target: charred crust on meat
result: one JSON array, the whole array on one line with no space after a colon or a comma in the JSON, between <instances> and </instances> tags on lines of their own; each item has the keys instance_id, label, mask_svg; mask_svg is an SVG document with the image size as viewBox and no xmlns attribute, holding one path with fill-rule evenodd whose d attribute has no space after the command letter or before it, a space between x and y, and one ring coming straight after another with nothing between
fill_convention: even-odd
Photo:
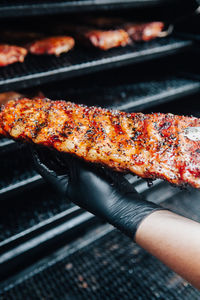
<instances>
[{"instance_id":1,"label":"charred crust on meat","mask_svg":"<svg viewBox=\"0 0 200 300\"><path fill-rule=\"evenodd\" d=\"M119 171L132 172L144 178L162 178L178 185L182 184L186 182L196 187L200 187L200 170L198 166L200 165L200 142L186 141L182 133L184 129L189 126L200 126L200 120L196 118L184 117L158 113L145 115L141 113L127 113L118 111L85 106L63 101L58 101L52 102L48 99L39 99L31 101L27 98L22 100L12 101L1 110L0 120L1 132L4 130L3 135L9 135L17 139L35 142L51 147L63 152L68 152L83 158L87 161L100 163Z\"/></svg>"}]
</instances>

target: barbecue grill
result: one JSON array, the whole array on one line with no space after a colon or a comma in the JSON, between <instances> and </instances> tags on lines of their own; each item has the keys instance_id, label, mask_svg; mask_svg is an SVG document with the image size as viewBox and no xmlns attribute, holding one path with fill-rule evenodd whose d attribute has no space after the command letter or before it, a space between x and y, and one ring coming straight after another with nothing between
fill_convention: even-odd
<instances>
[{"instance_id":1,"label":"barbecue grill","mask_svg":"<svg viewBox=\"0 0 200 300\"><path fill-rule=\"evenodd\" d=\"M130 240L112 227L88 212L68 202L55 192L34 169L32 160L28 146L1 137L0 142L0 292L0 299L182 299L199 299L200 295L198 291L156 259L136 245ZM120 13L144 16L149 11L162 15L174 9L173 15L176 26L172 35L145 43L114 49L104 52L91 49L86 50L78 47L69 53L56 57L36 57L29 55L23 64L17 63L0 69L0 92L17 89L25 95L39 89L50 99L66 99L74 102L95 105L129 111L139 111L148 112L157 111L200 116L198 100L200 94L199 49L200 33L198 29L200 24L200 17L191 15L197 7L197 2L157 0L128 0L124 1L116 0L95 1L91 0L69 1L1 1L0 8L1 22L15 22L23 17L25 23L30 17L33 22L40 22L42 18L76 15L87 12L116 15ZM147 182L129 174L125 178L148 200L158 203L194 220L200 221L200 193L192 188L185 190L175 188L161 180L157 180L149 187Z\"/></svg>"}]
</instances>

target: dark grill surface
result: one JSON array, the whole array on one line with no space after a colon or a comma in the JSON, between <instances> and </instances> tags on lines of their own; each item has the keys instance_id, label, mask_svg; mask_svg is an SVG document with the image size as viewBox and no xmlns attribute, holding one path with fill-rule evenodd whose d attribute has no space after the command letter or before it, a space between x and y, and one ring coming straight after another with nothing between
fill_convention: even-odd
<instances>
[{"instance_id":1,"label":"dark grill surface","mask_svg":"<svg viewBox=\"0 0 200 300\"><path fill-rule=\"evenodd\" d=\"M10 186L15 185L20 182L25 181L26 181L31 178L37 176L37 172L30 167L26 166L21 166L18 168L14 168L12 169L12 173L9 173L0 180L0 194L2 194L4 193L4 189L9 187Z\"/></svg>"},{"instance_id":2,"label":"dark grill surface","mask_svg":"<svg viewBox=\"0 0 200 300\"><path fill-rule=\"evenodd\" d=\"M77 240L73 245L66 247L55 255L46 259L22 274L22 276L9 281L9 284L4 283L0 289L0 299L89 299L177 299L184 300L200 298L200 292L193 288L188 283L173 272L156 259L137 246L127 237L115 230L113 232L109 226L110 229L96 241L88 240L86 243L84 239ZM199 221L200 219L200 209L199 192L185 192L180 195L174 197L167 202L167 206L176 210L183 214ZM93 239L99 235L100 229L93 233Z\"/></svg>"},{"instance_id":3,"label":"dark grill surface","mask_svg":"<svg viewBox=\"0 0 200 300\"><path fill-rule=\"evenodd\" d=\"M199 41L200 41L200 33L199 29L200 25L200 19L199 14L196 14L196 17L194 14L192 18L190 18L190 25L189 27L186 21L184 24L180 24L178 28L177 27L177 32L178 32L180 36L187 38L192 39ZM200 5L200 2L199 3Z\"/></svg>"},{"instance_id":4,"label":"dark grill surface","mask_svg":"<svg viewBox=\"0 0 200 300\"><path fill-rule=\"evenodd\" d=\"M38 1L30 0L27 2L31 5L32 4L36 4L40 5L45 4L49 4L49 5L53 3L59 4L68 2L69 3L74 3L79 2L83 3L86 2L90 2L86 0L74 1L75 0L69 1L60 1L54 0L48 1L50 0L46 0ZM4 7L10 5L18 5L25 6L26 4L26 2L21 0L17 0L13 1L14 0L2 0L1 2L1 6ZM151 3L164 3L171 2L168 0L145 0L142 2ZM108 2L115 3L120 3L123 1L119 0L107 0ZM136 0L126 0L123 2L130 2L128 3L135 2L140 2ZM94 3L95 1L91 1L92 4L92 2ZM98 3L101 1L96 1ZM106 2L105 0L104 3Z\"/></svg>"},{"instance_id":5,"label":"dark grill surface","mask_svg":"<svg viewBox=\"0 0 200 300\"><path fill-rule=\"evenodd\" d=\"M6 139L8 138L0 138L0 148L3 147L4 147L13 143L13 141L11 140Z\"/></svg>"},{"instance_id":6,"label":"dark grill surface","mask_svg":"<svg viewBox=\"0 0 200 300\"><path fill-rule=\"evenodd\" d=\"M71 0L66 1L46 0L39 1L29 0L28 2L19 0L14 1L12 0L3 0L0 5L0 9L1 17L13 17L37 15L53 14L58 13L70 12L75 12L88 11L102 9L106 10L111 9L132 8L136 7L158 5L164 4L166 5L172 2L172 0L142 0L144 1L136 0L103 0L105 1L97 0L81 0L77 1Z\"/></svg>"},{"instance_id":7,"label":"dark grill surface","mask_svg":"<svg viewBox=\"0 0 200 300\"><path fill-rule=\"evenodd\" d=\"M61 55L59 58L52 56L36 56L30 55L26 58L24 63L18 63L5 67L0 68L0 91L3 91L11 89L20 89L51 81L69 77L77 76L83 74L117 66L151 59L179 52L192 45L192 42L188 40L182 40L177 38L169 37L170 38L158 39L153 41L132 46L128 46L124 48L112 49L110 51L104 52L93 49L92 50L86 49L76 49L66 54Z\"/></svg>"},{"instance_id":8,"label":"dark grill surface","mask_svg":"<svg viewBox=\"0 0 200 300\"><path fill-rule=\"evenodd\" d=\"M6 138L0 138L0 152L1 154L17 148L17 142L16 144L13 140Z\"/></svg>"},{"instance_id":9,"label":"dark grill surface","mask_svg":"<svg viewBox=\"0 0 200 300\"><path fill-rule=\"evenodd\" d=\"M29 184L34 181L39 180L41 180L41 178L36 172L33 168L31 158L27 148L23 149L19 147L14 153L15 154L11 156L9 155L2 155L0 158L0 167L1 165L0 174L0 196L9 192L14 189L16 189Z\"/></svg>"},{"instance_id":10,"label":"dark grill surface","mask_svg":"<svg viewBox=\"0 0 200 300\"><path fill-rule=\"evenodd\" d=\"M116 84L116 86L104 86L98 87L93 85L91 87L78 90L68 89L65 83L58 88L51 88L44 94L48 97L56 99L65 99L73 102L77 102L92 105L98 105L102 107L107 107L116 108L122 110L131 110L136 111L151 107L155 105L194 93L200 90L200 83L199 81L176 76L166 76L159 79L145 81L129 84Z\"/></svg>"},{"instance_id":11,"label":"dark grill surface","mask_svg":"<svg viewBox=\"0 0 200 300\"><path fill-rule=\"evenodd\" d=\"M17 201L17 205L9 200L8 205L4 205L4 207L1 207L0 214L0 244L5 240L10 237L22 232L48 219L53 217L58 214L70 208L72 205L54 193L50 187L44 186L36 189L23 194L23 196L16 196L15 199Z\"/></svg>"}]
</instances>

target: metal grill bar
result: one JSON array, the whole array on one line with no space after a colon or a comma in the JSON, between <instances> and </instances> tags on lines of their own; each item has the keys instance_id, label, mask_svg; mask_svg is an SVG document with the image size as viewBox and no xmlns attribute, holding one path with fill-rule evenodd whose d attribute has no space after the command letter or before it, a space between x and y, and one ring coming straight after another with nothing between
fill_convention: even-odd
<instances>
[{"instance_id":1,"label":"metal grill bar","mask_svg":"<svg viewBox=\"0 0 200 300\"><path fill-rule=\"evenodd\" d=\"M58 220L60 221L65 219L65 218L70 216L71 217L76 215L76 213L81 212L81 209L77 206L72 206L71 208L69 204L69 208L62 212L57 214L56 215L38 223L38 224L28 228L24 230L19 233L12 236L0 242L0 248L2 251L2 247L6 245L7 246L11 244L14 241L21 239L21 238L26 236L26 237L31 233L38 231L40 229L45 227L50 224L51 226L55 225Z\"/></svg>"},{"instance_id":2,"label":"metal grill bar","mask_svg":"<svg viewBox=\"0 0 200 300\"><path fill-rule=\"evenodd\" d=\"M81 89L78 91L68 89L60 84L60 88L47 90L47 95L59 99L69 99L73 101L90 105L94 105L128 111L141 111L148 108L184 97L190 95L192 95L200 91L200 81L198 80L189 79L186 77L167 75L169 76L164 76L158 79L158 74L156 78L143 81L126 84L115 84L114 81L112 86L105 86L85 88ZM130 76L134 76L134 71L128 75Z\"/></svg>"},{"instance_id":3,"label":"metal grill bar","mask_svg":"<svg viewBox=\"0 0 200 300\"><path fill-rule=\"evenodd\" d=\"M17 204L15 200L15 206L12 202L12 198L7 200L6 203L2 202L2 205L0 213L0 246L4 246L5 244L9 243L11 238L12 240L14 236L20 237L25 235L24 232L28 233L32 231L34 227L36 230L47 223L49 224L53 221L63 218L68 213L72 206L72 203L67 203L66 199L64 199L58 195L53 192L49 186L43 184L43 186L36 188L32 191L30 190L21 194L19 200L19 194L16 194Z\"/></svg>"},{"instance_id":4,"label":"metal grill bar","mask_svg":"<svg viewBox=\"0 0 200 300\"><path fill-rule=\"evenodd\" d=\"M15 194L19 191L23 191L28 188L29 189L43 182L41 176L33 169L30 154L26 147L16 149L15 154L10 157L10 153L4 153L0 158L0 163L1 167L0 172L0 200L10 195L14 190Z\"/></svg>"}]
</instances>

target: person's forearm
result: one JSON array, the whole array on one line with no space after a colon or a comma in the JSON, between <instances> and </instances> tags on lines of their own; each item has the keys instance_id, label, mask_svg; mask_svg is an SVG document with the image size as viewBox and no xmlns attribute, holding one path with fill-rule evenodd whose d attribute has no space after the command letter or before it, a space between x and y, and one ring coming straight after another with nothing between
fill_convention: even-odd
<instances>
[{"instance_id":1,"label":"person's forearm","mask_svg":"<svg viewBox=\"0 0 200 300\"><path fill-rule=\"evenodd\" d=\"M138 227L135 238L136 243L156 257L169 267L179 274L198 289L200 289L200 224L194 221L185 218L168 211L157 211L146 217Z\"/></svg>"}]
</instances>

